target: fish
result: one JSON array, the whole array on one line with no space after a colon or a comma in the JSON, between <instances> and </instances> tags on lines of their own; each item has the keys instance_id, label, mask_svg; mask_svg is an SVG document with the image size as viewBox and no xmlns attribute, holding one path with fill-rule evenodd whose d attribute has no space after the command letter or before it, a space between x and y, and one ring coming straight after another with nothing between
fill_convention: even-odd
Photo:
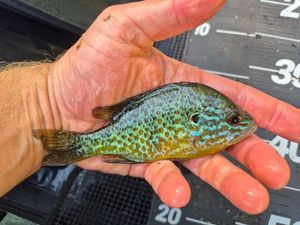
<instances>
[{"instance_id":1,"label":"fish","mask_svg":"<svg viewBox=\"0 0 300 225\"><path fill-rule=\"evenodd\" d=\"M111 106L95 107L91 113L95 118L110 122L106 126L92 132L85 133L63 130L53 130L41 129L33 130L34 137L42 141L43 146L47 153L43 161L43 166L63 166L95 156L101 156L103 161L107 163L149 163L164 160L184 160L198 158L217 153L253 134L257 128L255 121L248 113L244 111L227 97L216 90L203 84L187 82L180 82L176 83L170 83L137 95Z\"/></svg>"}]
</instances>

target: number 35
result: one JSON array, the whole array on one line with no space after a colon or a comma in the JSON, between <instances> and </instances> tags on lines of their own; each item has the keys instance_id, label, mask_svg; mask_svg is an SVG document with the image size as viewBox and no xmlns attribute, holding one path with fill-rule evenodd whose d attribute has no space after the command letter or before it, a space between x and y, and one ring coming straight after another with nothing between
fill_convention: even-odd
<instances>
[{"instance_id":1,"label":"number 35","mask_svg":"<svg viewBox=\"0 0 300 225\"><path fill-rule=\"evenodd\" d=\"M278 73L279 74L273 75L271 77L272 81L280 85L286 85L292 83L292 85L296 87L296 88L300 88L300 64L296 65L293 61L286 59L280 59L276 64L276 66L281 67L281 68Z\"/></svg>"}]
</instances>

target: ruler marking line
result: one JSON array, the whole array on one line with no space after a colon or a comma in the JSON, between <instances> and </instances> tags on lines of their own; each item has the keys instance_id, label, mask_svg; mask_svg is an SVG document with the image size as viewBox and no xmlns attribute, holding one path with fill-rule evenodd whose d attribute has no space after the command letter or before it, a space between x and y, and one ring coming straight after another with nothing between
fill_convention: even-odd
<instances>
[{"instance_id":1,"label":"ruler marking line","mask_svg":"<svg viewBox=\"0 0 300 225\"><path fill-rule=\"evenodd\" d=\"M289 6L291 6L291 4L283 2L279 2L270 0L261 0L261 2L266 3L278 5Z\"/></svg>"},{"instance_id":2,"label":"ruler marking line","mask_svg":"<svg viewBox=\"0 0 300 225\"><path fill-rule=\"evenodd\" d=\"M243 36L249 36L249 34L245 32L234 31L230 30L217 29L216 32L218 33L231 34Z\"/></svg>"},{"instance_id":3,"label":"ruler marking line","mask_svg":"<svg viewBox=\"0 0 300 225\"><path fill-rule=\"evenodd\" d=\"M216 225L208 222L203 221L188 217L186 217L186 220L190 222L193 222L198 224L207 225Z\"/></svg>"},{"instance_id":4,"label":"ruler marking line","mask_svg":"<svg viewBox=\"0 0 300 225\"><path fill-rule=\"evenodd\" d=\"M283 187L286 189L295 191L300 192L300 189L292 187L286 186Z\"/></svg>"},{"instance_id":5,"label":"ruler marking line","mask_svg":"<svg viewBox=\"0 0 300 225\"><path fill-rule=\"evenodd\" d=\"M300 39L298 39L286 37L275 35L265 33L261 32L248 33L244 32L235 31L231 30L217 29L216 31L217 33L226 34L230 34L234 35L241 36L255 37L259 35L260 36L271 38L295 42L300 43Z\"/></svg>"},{"instance_id":6,"label":"ruler marking line","mask_svg":"<svg viewBox=\"0 0 300 225\"><path fill-rule=\"evenodd\" d=\"M289 38L276 35L274 35L258 32L253 33L256 35L260 35L266 37L274 38L283 40L287 40L296 42L300 43L300 39Z\"/></svg>"},{"instance_id":7,"label":"ruler marking line","mask_svg":"<svg viewBox=\"0 0 300 225\"><path fill-rule=\"evenodd\" d=\"M224 72L211 70L205 70L206 72L213 73L229 77L231 77L243 79L250 79L250 77L248 76L239 75L231 73Z\"/></svg>"},{"instance_id":8,"label":"ruler marking line","mask_svg":"<svg viewBox=\"0 0 300 225\"><path fill-rule=\"evenodd\" d=\"M249 67L250 69L264 71L277 73L280 71L278 70L272 69L264 67L252 65L249 65Z\"/></svg>"}]
</instances>

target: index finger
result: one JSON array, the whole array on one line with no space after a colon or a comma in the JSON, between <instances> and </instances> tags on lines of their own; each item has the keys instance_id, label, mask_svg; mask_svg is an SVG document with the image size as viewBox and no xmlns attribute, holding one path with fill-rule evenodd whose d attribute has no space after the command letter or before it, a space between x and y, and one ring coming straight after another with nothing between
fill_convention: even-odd
<instances>
[{"instance_id":1,"label":"index finger","mask_svg":"<svg viewBox=\"0 0 300 225\"><path fill-rule=\"evenodd\" d=\"M271 131L279 135L289 139L293 141L300 142L300 110L297 108L283 101L279 100L264 93L254 88L241 83L230 80L214 75L203 72L203 83L213 87L217 89L226 95L230 98L243 109L251 114L254 118L257 124L261 127Z\"/></svg>"},{"instance_id":2,"label":"index finger","mask_svg":"<svg viewBox=\"0 0 300 225\"><path fill-rule=\"evenodd\" d=\"M165 60L168 65L167 68L174 68L175 74L166 82L182 81L182 80L202 83L211 87L221 92L227 96L244 110L251 114L259 126L286 138L300 143L300 110L297 108L287 103L270 96L256 89L239 82L224 78L220 76L208 73L190 65L182 63L168 57Z\"/></svg>"}]
</instances>

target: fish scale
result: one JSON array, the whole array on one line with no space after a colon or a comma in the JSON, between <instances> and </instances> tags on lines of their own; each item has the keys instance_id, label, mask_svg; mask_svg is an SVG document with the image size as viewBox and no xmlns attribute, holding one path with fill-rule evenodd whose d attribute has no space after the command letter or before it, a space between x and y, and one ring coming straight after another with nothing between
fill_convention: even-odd
<instances>
[{"instance_id":1,"label":"fish scale","mask_svg":"<svg viewBox=\"0 0 300 225\"><path fill-rule=\"evenodd\" d=\"M107 126L91 133L83 134L68 131L42 130L35 131L35 136L41 139L49 153L44 160L44 165L62 165L98 155L106 156L103 161L119 163L137 163L152 162L167 159L189 159L216 153L252 134L256 128L255 123L249 114L243 111L225 96L212 88L200 84L183 82L165 85L133 97L113 106L99 107L93 110L94 116L101 118L109 116L111 123Z\"/></svg>"}]
</instances>

